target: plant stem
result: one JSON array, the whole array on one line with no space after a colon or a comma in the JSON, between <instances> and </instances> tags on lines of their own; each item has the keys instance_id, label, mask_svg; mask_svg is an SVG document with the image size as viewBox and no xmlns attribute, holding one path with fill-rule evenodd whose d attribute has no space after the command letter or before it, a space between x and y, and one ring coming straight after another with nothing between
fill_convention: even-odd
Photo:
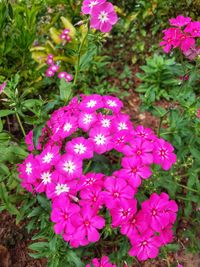
<instances>
[{"instance_id":1,"label":"plant stem","mask_svg":"<svg viewBox=\"0 0 200 267\"><path fill-rule=\"evenodd\" d=\"M199 193L199 191L189 187L181 184L179 183L176 184L190 191L197 193Z\"/></svg>"},{"instance_id":2,"label":"plant stem","mask_svg":"<svg viewBox=\"0 0 200 267\"><path fill-rule=\"evenodd\" d=\"M162 133L160 133L162 125L163 120L166 115L171 111L169 109L160 119L159 123L158 132L157 132L159 139L161 134Z\"/></svg>"},{"instance_id":3,"label":"plant stem","mask_svg":"<svg viewBox=\"0 0 200 267\"><path fill-rule=\"evenodd\" d=\"M73 83L73 85L76 85L78 76L80 71L80 65L81 51L86 39L88 35L89 29L89 22L87 22L87 32L81 42L79 48L78 52L77 63L75 75Z\"/></svg>"},{"instance_id":4,"label":"plant stem","mask_svg":"<svg viewBox=\"0 0 200 267\"><path fill-rule=\"evenodd\" d=\"M26 134L20 118L17 112L16 111L16 116L21 129L24 136L25 138Z\"/></svg>"}]
</instances>

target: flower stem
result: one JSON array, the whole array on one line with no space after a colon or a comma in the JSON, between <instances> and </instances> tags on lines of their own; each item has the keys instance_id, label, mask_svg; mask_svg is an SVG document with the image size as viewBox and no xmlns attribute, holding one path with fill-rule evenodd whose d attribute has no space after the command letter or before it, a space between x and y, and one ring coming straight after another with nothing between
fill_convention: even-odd
<instances>
[{"instance_id":1,"label":"flower stem","mask_svg":"<svg viewBox=\"0 0 200 267\"><path fill-rule=\"evenodd\" d=\"M16 111L16 116L21 129L24 136L25 138L26 134L20 118L17 112Z\"/></svg>"},{"instance_id":2,"label":"flower stem","mask_svg":"<svg viewBox=\"0 0 200 267\"><path fill-rule=\"evenodd\" d=\"M199 191L189 187L181 184L179 183L176 184L179 185L179 186L184 188L190 191L197 193L199 193Z\"/></svg>"}]
</instances>

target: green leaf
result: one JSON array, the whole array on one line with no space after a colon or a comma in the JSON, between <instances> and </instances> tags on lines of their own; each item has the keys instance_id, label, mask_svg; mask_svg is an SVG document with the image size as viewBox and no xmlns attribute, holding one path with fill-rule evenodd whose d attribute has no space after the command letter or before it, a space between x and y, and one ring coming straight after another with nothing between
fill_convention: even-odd
<instances>
[{"instance_id":1,"label":"green leaf","mask_svg":"<svg viewBox=\"0 0 200 267\"><path fill-rule=\"evenodd\" d=\"M0 117L4 117L15 113L15 111L11 110L0 110Z\"/></svg>"},{"instance_id":2,"label":"green leaf","mask_svg":"<svg viewBox=\"0 0 200 267\"><path fill-rule=\"evenodd\" d=\"M35 243L34 243L30 245L29 244L29 249L37 251L40 251L44 249L44 248L48 248L49 246L50 245L46 242L37 242Z\"/></svg>"},{"instance_id":3,"label":"green leaf","mask_svg":"<svg viewBox=\"0 0 200 267\"><path fill-rule=\"evenodd\" d=\"M35 149L37 148L39 137L41 136L42 130L45 124L45 122L41 124L40 124L33 129L33 141Z\"/></svg>"},{"instance_id":4,"label":"green leaf","mask_svg":"<svg viewBox=\"0 0 200 267\"><path fill-rule=\"evenodd\" d=\"M76 254L74 251L70 250L68 250L67 255L70 260L70 261L75 262L73 263L77 266L75 267L83 267L84 265L80 259Z\"/></svg>"},{"instance_id":5,"label":"green leaf","mask_svg":"<svg viewBox=\"0 0 200 267\"><path fill-rule=\"evenodd\" d=\"M39 203L42 207L44 210L45 208L45 210L50 212L51 210L51 206L50 202L45 196L41 195L37 195L37 199Z\"/></svg>"},{"instance_id":6,"label":"green leaf","mask_svg":"<svg viewBox=\"0 0 200 267\"><path fill-rule=\"evenodd\" d=\"M62 100L66 102L70 99L70 97L72 94L72 88L73 84L72 83L66 82L66 80L64 79L62 79L61 78L59 87L60 91L60 96L61 100Z\"/></svg>"}]
</instances>

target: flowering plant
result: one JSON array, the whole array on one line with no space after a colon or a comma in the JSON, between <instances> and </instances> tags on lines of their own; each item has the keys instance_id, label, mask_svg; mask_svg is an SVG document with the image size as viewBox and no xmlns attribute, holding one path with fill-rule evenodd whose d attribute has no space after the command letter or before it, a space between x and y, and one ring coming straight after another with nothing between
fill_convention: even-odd
<instances>
[{"instance_id":1,"label":"flowering plant","mask_svg":"<svg viewBox=\"0 0 200 267\"><path fill-rule=\"evenodd\" d=\"M169 170L176 160L172 145L163 139L157 137L151 129L139 126L134 129L129 117L121 112L122 103L118 98L111 96L102 96L96 94L92 95L81 95L81 99L74 97L68 105L55 111L44 127L35 151L32 138L32 130L26 137L26 141L30 154L18 168L23 187L33 194L40 193L45 193L52 203L51 219L54 224L54 230L56 234L61 234L64 240L69 243L71 247L85 246L92 242L97 242L100 238L100 230L104 228L109 217L111 217L111 228L119 227L121 234L128 236L132 247L128 254L135 256L140 260L145 260L149 258L155 258L158 254L160 247L172 241L172 226L176 219L177 205L165 192L160 195L155 193L148 199L142 202L140 211L136 198L136 194L143 179L149 179L152 173L151 164L158 164L165 170ZM92 159L97 155L108 154L111 150L118 151L121 168L107 174L103 173L97 173L92 170Z\"/></svg>"}]
</instances>

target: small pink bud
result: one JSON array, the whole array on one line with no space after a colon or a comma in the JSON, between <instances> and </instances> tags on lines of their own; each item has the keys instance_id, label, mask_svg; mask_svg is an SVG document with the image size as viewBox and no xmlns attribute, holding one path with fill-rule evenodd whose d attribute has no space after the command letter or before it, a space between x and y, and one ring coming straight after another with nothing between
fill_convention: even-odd
<instances>
[{"instance_id":1,"label":"small pink bud","mask_svg":"<svg viewBox=\"0 0 200 267\"><path fill-rule=\"evenodd\" d=\"M53 59L54 55L53 57L53 54L48 54L48 56L47 57L51 59Z\"/></svg>"},{"instance_id":2,"label":"small pink bud","mask_svg":"<svg viewBox=\"0 0 200 267\"><path fill-rule=\"evenodd\" d=\"M57 65L51 65L49 69L53 71L53 72L57 72L59 70L59 66Z\"/></svg>"},{"instance_id":3,"label":"small pink bud","mask_svg":"<svg viewBox=\"0 0 200 267\"><path fill-rule=\"evenodd\" d=\"M58 74L58 78L63 79L61 78L66 78L67 72L61 72L59 73Z\"/></svg>"},{"instance_id":4,"label":"small pink bud","mask_svg":"<svg viewBox=\"0 0 200 267\"><path fill-rule=\"evenodd\" d=\"M66 74L66 76L65 77L68 82L72 81L73 80L73 76L70 74Z\"/></svg>"},{"instance_id":5,"label":"small pink bud","mask_svg":"<svg viewBox=\"0 0 200 267\"><path fill-rule=\"evenodd\" d=\"M52 65L54 62L52 58L47 58L46 62L48 65Z\"/></svg>"},{"instance_id":6,"label":"small pink bud","mask_svg":"<svg viewBox=\"0 0 200 267\"><path fill-rule=\"evenodd\" d=\"M62 34L68 35L70 31L69 29L64 29L62 32Z\"/></svg>"},{"instance_id":7,"label":"small pink bud","mask_svg":"<svg viewBox=\"0 0 200 267\"><path fill-rule=\"evenodd\" d=\"M46 74L45 72L46 77L53 77L55 73L49 68L46 70Z\"/></svg>"},{"instance_id":8,"label":"small pink bud","mask_svg":"<svg viewBox=\"0 0 200 267\"><path fill-rule=\"evenodd\" d=\"M8 83L4 82L0 85L0 93L3 91L7 84Z\"/></svg>"}]
</instances>

